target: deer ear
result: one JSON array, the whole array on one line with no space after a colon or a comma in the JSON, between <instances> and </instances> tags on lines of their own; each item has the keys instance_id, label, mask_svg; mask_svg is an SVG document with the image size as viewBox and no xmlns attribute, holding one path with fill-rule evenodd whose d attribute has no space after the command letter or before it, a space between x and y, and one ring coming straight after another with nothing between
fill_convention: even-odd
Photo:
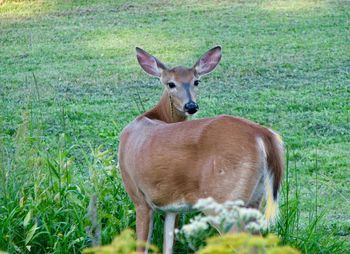
<instances>
[{"instance_id":1,"label":"deer ear","mask_svg":"<svg viewBox=\"0 0 350 254\"><path fill-rule=\"evenodd\" d=\"M212 48L201 57L194 66L194 68L196 72L199 76L207 74L214 70L216 66L217 66L221 59L221 47L219 46L215 46L217 47Z\"/></svg>"},{"instance_id":2,"label":"deer ear","mask_svg":"<svg viewBox=\"0 0 350 254\"><path fill-rule=\"evenodd\" d=\"M137 47L136 48L136 53L137 59L140 65L145 72L152 76L159 77L161 76L161 72L166 69L166 66L162 63L156 58L151 55L142 49Z\"/></svg>"}]
</instances>

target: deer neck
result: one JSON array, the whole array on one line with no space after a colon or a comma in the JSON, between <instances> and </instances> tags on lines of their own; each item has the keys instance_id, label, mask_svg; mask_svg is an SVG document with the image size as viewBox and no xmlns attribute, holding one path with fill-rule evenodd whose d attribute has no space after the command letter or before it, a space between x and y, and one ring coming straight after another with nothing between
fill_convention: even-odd
<instances>
[{"instance_id":1,"label":"deer neck","mask_svg":"<svg viewBox=\"0 0 350 254\"><path fill-rule=\"evenodd\" d=\"M162 121L168 123L172 123L179 122L187 120L187 116L184 113L177 110L173 103L172 99L166 91L165 90L160 100L156 106L149 111L145 113L144 114L145 117Z\"/></svg>"}]
</instances>

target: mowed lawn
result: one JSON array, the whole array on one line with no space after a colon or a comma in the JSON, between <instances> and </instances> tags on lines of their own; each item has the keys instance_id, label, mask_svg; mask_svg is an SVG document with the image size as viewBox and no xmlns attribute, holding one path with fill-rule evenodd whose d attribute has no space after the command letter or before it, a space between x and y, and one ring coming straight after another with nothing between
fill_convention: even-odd
<instances>
[{"instance_id":1,"label":"mowed lawn","mask_svg":"<svg viewBox=\"0 0 350 254\"><path fill-rule=\"evenodd\" d=\"M0 6L0 249L13 253L78 253L91 243L91 219L87 209L91 195L99 199L98 219L102 229L102 242L107 243L125 227L135 228L135 211L121 184L117 166L117 153L119 134L123 127L137 116L154 105L162 93L160 82L148 76L139 68L135 56L135 45L145 49L170 66L182 65L191 66L207 50L216 45L223 46L223 58L216 71L201 80L199 100L200 112L192 118L200 118L226 114L243 117L273 128L283 137L287 151L288 170L281 200L281 224L271 231L280 234L284 242L299 247L305 253L345 253L350 245L350 3L346 1L313 1L309 0L281 1L113 1L70 1L64 0L12 1L4 0ZM161 220L158 216L154 243L161 247ZM292 212L297 220L293 222L293 230L284 232ZM328 247L341 240L345 241L344 246L332 251ZM178 253L187 253L185 245L177 245ZM310 221L319 218L316 226L310 228Z\"/></svg>"}]
</instances>

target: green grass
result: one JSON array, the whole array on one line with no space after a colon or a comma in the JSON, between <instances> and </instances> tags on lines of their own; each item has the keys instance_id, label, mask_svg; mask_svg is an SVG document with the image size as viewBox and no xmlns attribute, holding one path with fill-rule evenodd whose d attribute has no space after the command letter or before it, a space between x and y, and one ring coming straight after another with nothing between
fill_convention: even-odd
<instances>
[{"instance_id":1,"label":"green grass","mask_svg":"<svg viewBox=\"0 0 350 254\"><path fill-rule=\"evenodd\" d=\"M202 53L217 44L223 46L223 59L216 71L202 80L199 101L201 111L195 118L208 117L220 114L230 114L244 117L273 128L283 135L288 151L288 172L281 201L281 220L273 231L279 234L285 242L300 248L305 253L345 253L350 247L350 107L350 34L349 30L350 4L346 1L174 1L139 1L131 3L127 1L4 1L0 8L0 249L13 253L77 253L92 242L87 230L91 225L87 210L90 198L95 194L98 198L98 215L101 222L103 243L109 243L115 234L127 227L135 228L135 211L121 184L117 166L117 146L121 129L144 109L153 106L160 97L162 88L157 80L149 78L139 67L134 55L134 46L140 46L170 65L192 65ZM160 247L162 226L159 214L156 221L154 242ZM186 245L177 244L178 253L186 253Z\"/></svg>"}]
</instances>

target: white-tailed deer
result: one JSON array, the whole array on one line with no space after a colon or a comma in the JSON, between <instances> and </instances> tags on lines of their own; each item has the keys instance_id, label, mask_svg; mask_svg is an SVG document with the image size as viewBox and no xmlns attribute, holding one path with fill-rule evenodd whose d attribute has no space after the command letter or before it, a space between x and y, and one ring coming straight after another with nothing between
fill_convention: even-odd
<instances>
[{"instance_id":1,"label":"white-tailed deer","mask_svg":"<svg viewBox=\"0 0 350 254\"><path fill-rule=\"evenodd\" d=\"M160 79L165 88L162 96L159 102L155 107L138 117L125 128L120 136L119 157L120 168L125 187L136 207L136 224L137 236L139 240L150 241L152 233L154 211L160 210L165 212L164 243L164 253L171 253L174 240L174 228L176 215L180 212L191 211L194 204L201 198L212 197L218 202L224 202L228 200L243 200L247 206L258 208L263 197L267 198L265 212L268 221L276 214L278 194L284 169L282 141L276 133L269 129L249 121L240 118L224 115L205 119L186 121L188 115L194 114L199 109L196 100L196 88L200 81L200 77L214 70L221 58L221 47L217 46L211 49L200 58L192 68L179 67L168 68L156 58L139 48L136 48L137 58L139 63L145 72Z\"/></svg>"}]
</instances>

